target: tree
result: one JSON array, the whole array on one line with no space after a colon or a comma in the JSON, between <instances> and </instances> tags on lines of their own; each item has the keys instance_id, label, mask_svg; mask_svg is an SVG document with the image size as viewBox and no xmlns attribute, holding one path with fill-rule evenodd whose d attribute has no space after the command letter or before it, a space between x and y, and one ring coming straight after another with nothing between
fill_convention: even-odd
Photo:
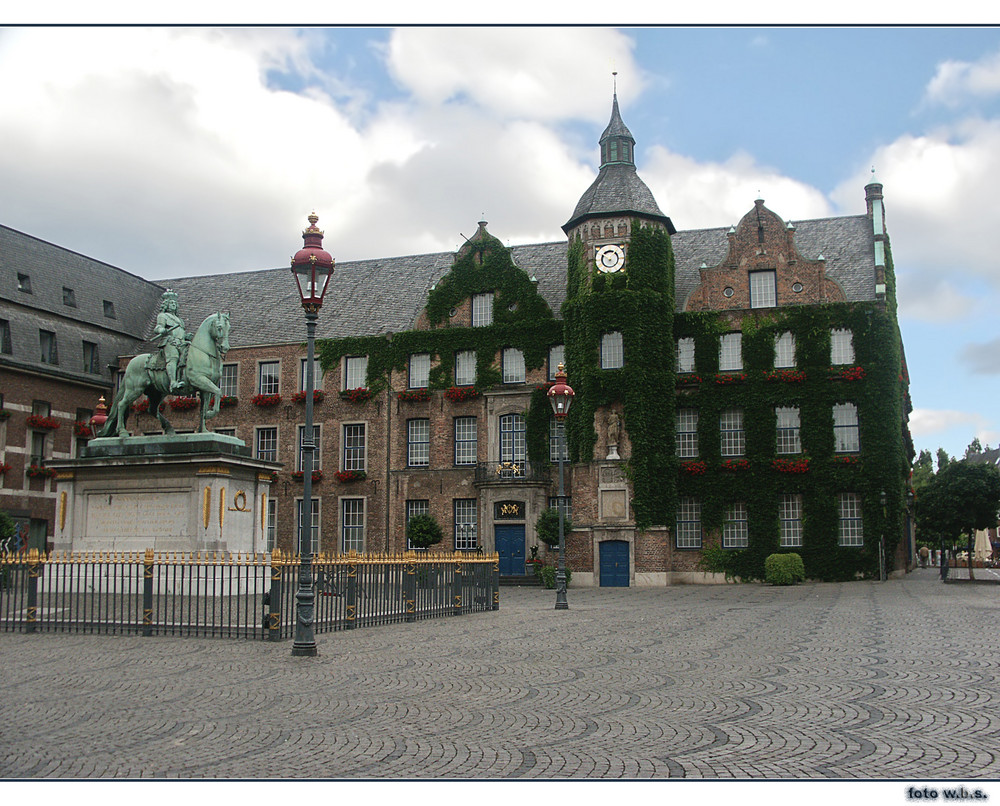
<instances>
[{"instance_id":1,"label":"tree","mask_svg":"<svg viewBox=\"0 0 1000 806\"><path fill-rule=\"evenodd\" d=\"M923 534L935 537L943 543L953 544L963 534L967 535L970 579L974 579L972 561L975 530L996 526L1000 499L1000 470L992 464L974 464L963 460L946 463L922 491L917 510L918 525Z\"/></svg>"},{"instance_id":2,"label":"tree","mask_svg":"<svg viewBox=\"0 0 1000 806\"><path fill-rule=\"evenodd\" d=\"M929 450L923 448L913 465L911 482L915 493L919 494L933 479L934 475L933 459Z\"/></svg>"},{"instance_id":3,"label":"tree","mask_svg":"<svg viewBox=\"0 0 1000 806\"><path fill-rule=\"evenodd\" d=\"M539 539L550 547L554 547L558 546L559 540L559 512L557 508L548 508L541 513L536 523L536 533ZM568 533L572 526L571 520L566 516L564 519L564 535Z\"/></svg>"},{"instance_id":4,"label":"tree","mask_svg":"<svg viewBox=\"0 0 1000 806\"><path fill-rule=\"evenodd\" d=\"M425 549L432 545L440 543L443 539L443 533L441 527L433 517L427 514L419 514L411 517L408 522L406 534L411 546L416 548Z\"/></svg>"},{"instance_id":5,"label":"tree","mask_svg":"<svg viewBox=\"0 0 1000 806\"><path fill-rule=\"evenodd\" d=\"M978 437L974 437L973 439L967 447L964 456L967 459L972 456L980 454L983 452L983 447Z\"/></svg>"},{"instance_id":6,"label":"tree","mask_svg":"<svg viewBox=\"0 0 1000 806\"><path fill-rule=\"evenodd\" d=\"M936 455L937 457L937 466L938 472L952 461L947 452L942 448L938 448Z\"/></svg>"},{"instance_id":7,"label":"tree","mask_svg":"<svg viewBox=\"0 0 1000 806\"><path fill-rule=\"evenodd\" d=\"M15 530L15 523L6 512L0 510L0 552L12 551L12 547L8 546L8 542L13 535Z\"/></svg>"}]
</instances>

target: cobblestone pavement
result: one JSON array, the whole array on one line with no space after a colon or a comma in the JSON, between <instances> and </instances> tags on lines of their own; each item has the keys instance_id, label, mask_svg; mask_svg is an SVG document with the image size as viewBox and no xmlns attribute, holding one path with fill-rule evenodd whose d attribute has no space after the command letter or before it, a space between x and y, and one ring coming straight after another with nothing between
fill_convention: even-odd
<instances>
[{"instance_id":1,"label":"cobblestone pavement","mask_svg":"<svg viewBox=\"0 0 1000 806\"><path fill-rule=\"evenodd\" d=\"M782 589L760 585L686 586L656 589L569 589L569 611L555 611L553 591L502 588L501 611L318 636L319 658L292 658L290 644L218 639L0 633L0 776L8 778L258 777L361 778L806 778L883 779L1000 778L1000 585L941 584L935 568L884 583L806 584Z\"/></svg>"}]
</instances>

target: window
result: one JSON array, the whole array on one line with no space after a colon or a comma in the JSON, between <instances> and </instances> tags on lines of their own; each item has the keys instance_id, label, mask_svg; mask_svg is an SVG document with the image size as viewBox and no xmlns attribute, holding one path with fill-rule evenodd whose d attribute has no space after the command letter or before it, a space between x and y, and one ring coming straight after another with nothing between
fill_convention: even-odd
<instances>
[{"instance_id":1,"label":"window","mask_svg":"<svg viewBox=\"0 0 1000 806\"><path fill-rule=\"evenodd\" d=\"M352 551L360 553L364 551L365 533L365 498L346 498L341 500L341 521L342 551L346 553Z\"/></svg>"},{"instance_id":2,"label":"window","mask_svg":"<svg viewBox=\"0 0 1000 806\"><path fill-rule=\"evenodd\" d=\"M525 423L524 414L509 414L500 417L500 435L501 439L500 450L500 461L507 462L523 463L526 456Z\"/></svg>"},{"instance_id":3,"label":"window","mask_svg":"<svg viewBox=\"0 0 1000 806\"><path fill-rule=\"evenodd\" d=\"M46 454L47 433L43 431L31 431L31 440L30 464L38 466L44 465Z\"/></svg>"},{"instance_id":4,"label":"window","mask_svg":"<svg viewBox=\"0 0 1000 806\"><path fill-rule=\"evenodd\" d=\"M323 378L323 371L319 359L314 358L313 369L314 390L322 388ZM306 391L307 383L306 372L307 374L307 358L301 358L299 370L299 391Z\"/></svg>"},{"instance_id":5,"label":"window","mask_svg":"<svg viewBox=\"0 0 1000 806\"><path fill-rule=\"evenodd\" d=\"M219 384L221 391L223 397L238 397L238 364L223 364L221 370L221 375Z\"/></svg>"},{"instance_id":6,"label":"window","mask_svg":"<svg viewBox=\"0 0 1000 806\"><path fill-rule=\"evenodd\" d=\"M344 424L343 429L343 470L349 470L362 471L366 469L366 428L364 423L358 424Z\"/></svg>"},{"instance_id":7,"label":"window","mask_svg":"<svg viewBox=\"0 0 1000 806\"><path fill-rule=\"evenodd\" d=\"M780 547L800 547L802 543L802 496L797 494L783 494L780 499L779 506L780 540Z\"/></svg>"},{"instance_id":8,"label":"window","mask_svg":"<svg viewBox=\"0 0 1000 806\"><path fill-rule=\"evenodd\" d=\"M455 465L475 465L477 460L477 417L459 417L454 419L455 447Z\"/></svg>"},{"instance_id":9,"label":"window","mask_svg":"<svg viewBox=\"0 0 1000 806\"><path fill-rule=\"evenodd\" d=\"M280 361L269 361L267 362L261 362L258 366L258 393L262 395L273 395L279 393L280 385Z\"/></svg>"},{"instance_id":10,"label":"window","mask_svg":"<svg viewBox=\"0 0 1000 806\"><path fill-rule=\"evenodd\" d=\"M775 351L774 368L788 368L796 366L796 347L794 333L787 331L775 336Z\"/></svg>"},{"instance_id":11,"label":"window","mask_svg":"<svg viewBox=\"0 0 1000 806\"><path fill-rule=\"evenodd\" d=\"M520 349L512 348L505 348L502 353L503 373L503 383L507 384L520 383L525 383L525 366L523 354Z\"/></svg>"},{"instance_id":12,"label":"window","mask_svg":"<svg viewBox=\"0 0 1000 806\"><path fill-rule=\"evenodd\" d=\"M277 461L277 427L256 428L256 458L261 460L274 462Z\"/></svg>"},{"instance_id":13,"label":"window","mask_svg":"<svg viewBox=\"0 0 1000 806\"><path fill-rule=\"evenodd\" d=\"M412 467L429 467L430 419L420 418L422 419L412 419L407 422L407 466Z\"/></svg>"},{"instance_id":14,"label":"window","mask_svg":"<svg viewBox=\"0 0 1000 806\"><path fill-rule=\"evenodd\" d=\"M736 502L725 508L722 543L722 548L745 548L748 544L747 515L745 502Z\"/></svg>"},{"instance_id":15,"label":"window","mask_svg":"<svg viewBox=\"0 0 1000 806\"><path fill-rule=\"evenodd\" d=\"M743 456L745 452L745 434L743 424L743 410L736 408L723 410L720 414L720 435L721 439L720 452L723 457L734 457Z\"/></svg>"},{"instance_id":16,"label":"window","mask_svg":"<svg viewBox=\"0 0 1000 806\"><path fill-rule=\"evenodd\" d=\"M276 546L277 524L277 501L271 497L267 502L266 524L265 528L266 548L267 552L272 552Z\"/></svg>"},{"instance_id":17,"label":"window","mask_svg":"<svg viewBox=\"0 0 1000 806\"><path fill-rule=\"evenodd\" d=\"M32 414L41 417L51 417L51 403L43 400L33 400L32 405Z\"/></svg>"},{"instance_id":18,"label":"window","mask_svg":"<svg viewBox=\"0 0 1000 806\"><path fill-rule=\"evenodd\" d=\"M100 374L99 349L97 344L86 341L82 341L83 371L89 373L96 374Z\"/></svg>"},{"instance_id":19,"label":"window","mask_svg":"<svg viewBox=\"0 0 1000 806\"><path fill-rule=\"evenodd\" d=\"M461 386L474 385L476 377L476 355L474 351L462 351L455 354L455 386Z\"/></svg>"},{"instance_id":20,"label":"window","mask_svg":"<svg viewBox=\"0 0 1000 806\"><path fill-rule=\"evenodd\" d=\"M836 453L852 453L859 452L860 446L857 407L852 403L834 404L833 411L835 445L834 449Z\"/></svg>"},{"instance_id":21,"label":"window","mask_svg":"<svg viewBox=\"0 0 1000 806\"><path fill-rule=\"evenodd\" d=\"M362 388L367 388L367 372L368 356L353 356L345 358L344 385L344 390L348 390Z\"/></svg>"},{"instance_id":22,"label":"window","mask_svg":"<svg viewBox=\"0 0 1000 806\"><path fill-rule=\"evenodd\" d=\"M681 458L695 458L699 455L698 432L698 409L679 409L677 416L676 438L677 442L677 455Z\"/></svg>"},{"instance_id":23,"label":"window","mask_svg":"<svg viewBox=\"0 0 1000 806\"><path fill-rule=\"evenodd\" d=\"M678 506L676 518L676 545L677 549L686 548L700 548L702 543L702 536L700 516L700 503L692 497L681 497L678 502Z\"/></svg>"},{"instance_id":24,"label":"window","mask_svg":"<svg viewBox=\"0 0 1000 806\"><path fill-rule=\"evenodd\" d=\"M800 436L800 412L798 407L776 408L777 434L777 443L776 450L777 454L798 454L802 452Z\"/></svg>"},{"instance_id":25,"label":"window","mask_svg":"<svg viewBox=\"0 0 1000 806\"><path fill-rule=\"evenodd\" d=\"M554 416L551 416L549 422L549 458L552 463L557 463L560 459L560 452L559 448L560 444L559 430L557 422ZM562 441L562 457L563 461L568 461L569 457L568 450L568 443L564 438Z\"/></svg>"},{"instance_id":26,"label":"window","mask_svg":"<svg viewBox=\"0 0 1000 806\"><path fill-rule=\"evenodd\" d=\"M411 354L409 361L409 380L408 384L409 388L427 388L429 385L430 357L430 353Z\"/></svg>"},{"instance_id":27,"label":"window","mask_svg":"<svg viewBox=\"0 0 1000 806\"><path fill-rule=\"evenodd\" d=\"M74 289L67 287L62 287L63 300L63 304L70 307L76 307L75 294Z\"/></svg>"},{"instance_id":28,"label":"window","mask_svg":"<svg viewBox=\"0 0 1000 806\"><path fill-rule=\"evenodd\" d=\"M475 327L491 326L493 319L493 293L484 293L478 294L472 296L472 326Z\"/></svg>"},{"instance_id":29,"label":"window","mask_svg":"<svg viewBox=\"0 0 1000 806\"><path fill-rule=\"evenodd\" d=\"M424 499L422 500L406 500L406 524L408 525L410 521L414 516L421 515L425 515L429 514L429 500ZM407 537L407 550L413 550L414 548Z\"/></svg>"},{"instance_id":30,"label":"window","mask_svg":"<svg viewBox=\"0 0 1000 806\"><path fill-rule=\"evenodd\" d=\"M40 349L40 359L42 363L53 364L58 364L58 357L56 335L54 332L39 329Z\"/></svg>"},{"instance_id":31,"label":"window","mask_svg":"<svg viewBox=\"0 0 1000 806\"><path fill-rule=\"evenodd\" d=\"M218 427L214 429L214 433L220 435L227 436L236 437L236 427L228 428L218 428Z\"/></svg>"},{"instance_id":32,"label":"window","mask_svg":"<svg viewBox=\"0 0 1000 806\"><path fill-rule=\"evenodd\" d=\"M30 277L28 274L17 273L18 290L28 294L32 293Z\"/></svg>"},{"instance_id":33,"label":"window","mask_svg":"<svg viewBox=\"0 0 1000 806\"><path fill-rule=\"evenodd\" d=\"M743 365L742 359L741 340L742 334L738 332L723 334L720 340L719 367L720 371L742 370Z\"/></svg>"},{"instance_id":34,"label":"window","mask_svg":"<svg viewBox=\"0 0 1000 806\"><path fill-rule=\"evenodd\" d=\"M749 273L750 287L750 308L767 308L776 306L776 276L773 270L753 271Z\"/></svg>"},{"instance_id":35,"label":"window","mask_svg":"<svg viewBox=\"0 0 1000 806\"><path fill-rule=\"evenodd\" d=\"M103 307L104 317L114 319L116 318L114 303L105 299L103 302Z\"/></svg>"},{"instance_id":36,"label":"window","mask_svg":"<svg viewBox=\"0 0 1000 806\"><path fill-rule=\"evenodd\" d=\"M313 425L312 441L315 448L313 455L313 470L317 470L321 468L321 438L320 425ZM304 472L304 447L307 433L304 424L298 427L298 439L296 469L300 472Z\"/></svg>"},{"instance_id":37,"label":"window","mask_svg":"<svg viewBox=\"0 0 1000 806\"><path fill-rule=\"evenodd\" d=\"M477 548L477 499L454 499L454 540L455 550L473 550Z\"/></svg>"},{"instance_id":38,"label":"window","mask_svg":"<svg viewBox=\"0 0 1000 806\"><path fill-rule=\"evenodd\" d=\"M601 350L601 365L602 369L614 369L623 367L623 348L622 335L619 331L602 335Z\"/></svg>"},{"instance_id":39,"label":"window","mask_svg":"<svg viewBox=\"0 0 1000 806\"><path fill-rule=\"evenodd\" d=\"M320 498L311 498L311 518L310 553L315 554L319 552L320 548ZM296 499L296 518L295 547L296 551L300 550L301 544L303 503L303 499Z\"/></svg>"},{"instance_id":40,"label":"window","mask_svg":"<svg viewBox=\"0 0 1000 806\"><path fill-rule=\"evenodd\" d=\"M549 348L548 371L548 379L553 380L560 364L565 365L565 345L556 345Z\"/></svg>"},{"instance_id":41,"label":"window","mask_svg":"<svg viewBox=\"0 0 1000 806\"><path fill-rule=\"evenodd\" d=\"M572 497L568 495L562 497L562 502L560 503L560 496L550 496L548 500L548 507L558 511L561 507L565 519L571 518L572 512Z\"/></svg>"},{"instance_id":42,"label":"window","mask_svg":"<svg viewBox=\"0 0 1000 806\"><path fill-rule=\"evenodd\" d=\"M831 358L830 360L832 365L841 365L852 364L855 360L852 331L845 329L833 329L831 332Z\"/></svg>"},{"instance_id":43,"label":"window","mask_svg":"<svg viewBox=\"0 0 1000 806\"><path fill-rule=\"evenodd\" d=\"M10 325L8 320L0 320L0 353L7 354L12 354L12 343Z\"/></svg>"},{"instance_id":44,"label":"window","mask_svg":"<svg viewBox=\"0 0 1000 806\"><path fill-rule=\"evenodd\" d=\"M676 348L676 354L677 372L682 373L693 372L695 369L695 340L691 337L677 339Z\"/></svg>"},{"instance_id":45,"label":"window","mask_svg":"<svg viewBox=\"0 0 1000 806\"><path fill-rule=\"evenodd\" d=\"M843 546L863 546L863 528L860 498L856 493L840 493L839 498L839 530L838 545Z\"/></svg>"}]
</instances>

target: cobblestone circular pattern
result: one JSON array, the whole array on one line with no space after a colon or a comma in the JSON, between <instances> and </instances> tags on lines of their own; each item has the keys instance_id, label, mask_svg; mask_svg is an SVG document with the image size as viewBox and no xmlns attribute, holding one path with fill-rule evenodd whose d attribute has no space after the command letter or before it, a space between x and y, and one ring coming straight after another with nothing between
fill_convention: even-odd
<instances>
[{"instance_id":1,"label":"cobblestone circular pattern","mask_svg":"<svg viewBox=\"0 0 1000 806\"><path fill-rule=\"evenodd\" d=\"M806 584L784 589L753 585L648 589L570 589L568 611L554 611L554 593L535 588L501 590L501 611L317 636L318 658L292 658L291 644L213 639L0 634L0 776L8 778L268 777L291 778L886 778L915 780L1000 777L1000 585L943 585L930 568L887 583Z\"/></svg>"}]
</instances>

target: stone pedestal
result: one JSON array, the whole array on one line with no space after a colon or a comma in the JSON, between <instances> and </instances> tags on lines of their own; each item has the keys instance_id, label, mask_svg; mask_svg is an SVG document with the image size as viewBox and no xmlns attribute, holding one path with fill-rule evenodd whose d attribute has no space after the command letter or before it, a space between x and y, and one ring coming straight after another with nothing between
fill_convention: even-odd
<instances>
[{"instance_id":1,"label":"stone pedestal","mask_svg":"<svg viewBox=\"0 0 1000 806\"><path fill-rule=\"evenodd\" d=\"M81 459L48 462L56 471L57 500L54 549L58 551L153 551L258 553L266 551L266 513L271 477L281 464L254 459L243 442L233 437L211 433L185 435L92 439Z\"/></svg>"}]
</instances>

